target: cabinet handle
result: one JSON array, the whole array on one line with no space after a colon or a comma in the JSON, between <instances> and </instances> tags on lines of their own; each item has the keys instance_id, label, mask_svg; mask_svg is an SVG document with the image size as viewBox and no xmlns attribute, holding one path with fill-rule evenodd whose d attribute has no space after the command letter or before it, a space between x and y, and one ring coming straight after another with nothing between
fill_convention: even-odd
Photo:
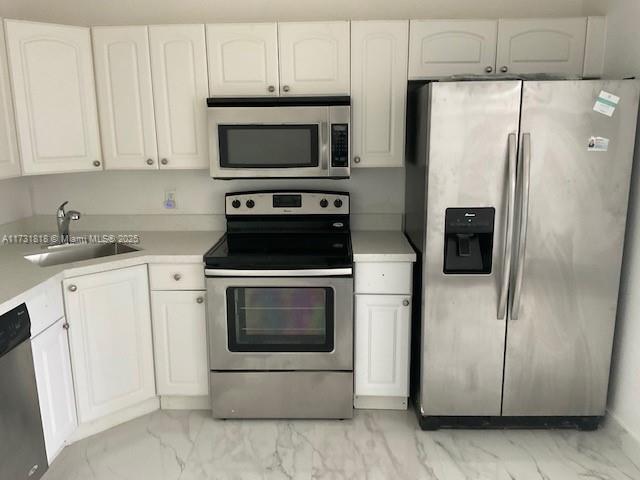
<instances>
[{"instance_id":1,"label":"cabinet handle","mask_svg":"<svg viewBox=\"0 0 640 480\"><path fill-rule=\"evenodd\" d=\"M502 66L500 69L501 72L503 73L507 73L508 71L508 67L506 66Z\"/></svg>"},{"instance_id":2,"label":"cabinet handle","mask_svg":"<svg viewBox=\"0 0 640 480\"><path fill-rule=\"evenodd\" d=\"M492 66L488 66L485 68L485 72L487 73L491 73L493 72L493 68Z\"/></svg>"},{"instance_id":3,"label":"cabinet handle","mask_svg":"<svg viewBox=\"0 0 640 480\"><path fill-rule=\"evenodd\" d=\"M146 160L147 165L151 165L150 166L154 164L154 160L151 158L150 158Z\"/></svg>"},{"instance_id":4,"label":"cabinet handle","mask_svg":"<svg viewBox=\"0 0 640 480\"><path fill-rule=\"evenodd\" d=\"M408 299L404 299L402 303L403 303L403 307L404 305L405 307L410 305L410 301Z\"/></svg>"},{"instance_id":5,"label":"cabinet handle","mask_svg":"<svg viewBox=\"0 0 640 480\"><path fill-rule=\"evenodd\" d=\"M275 86L271 85L268 88L268 92L272 92L271 93L275 92Z\"/></svg>"},{"instance_id":6,"label":"cabinet handle","mask_svg":"<svg viewBox=\"0 0 640 480\"><path fill-rule=\"evenodd\" d=\"M96 160L93 162L93 166L98 167L100 167L101 163L100 161Z\"/></svg>"},{"instance_id":7,"label":"cabinet handle","mask_svg":"<svg viewBox=\"0 0 640 480\"><path fill-rule=\"evenodd\" d=\"M181 280L182 276L181 274L177 273L173 275L174 280L177 281Z\"/></svg>"},{"instance_id":8,"label":"cabinet handle","mask_svg":"<svg viewBox=\"0 0 640 480\"><path fill-rule=\"evenodd\" d=\"M69 323L67 322L66 321L63 325L63 329L68 330L69 328Z\"/></svg>"},{"instance_id":9,"label":"cabinet handle","mask_svg":"<svg viewBox=\"0 0 640 480\"><path fill-rule=\"evenodd\" d=\"M69 285L68 290L71 292L76 292L77 290L77 286L73 284L71 285Z\"/></svg>"},{"instance_id":10,"label":"cabinet handle","mask_svg":"<svg viewBox=\"0 0 640 480\"><path fill-rule=\"evenodd\" d=\"M201 296L197 298L196 301L198 304L202 304L204 301L204 297Z\"/></svg>"},{"instance_id":11,"label":"cabinet handle","mask_svg":"<svg viewBox=\"0 0 640 480\"><path fill-rule=\"evenodd\" d=\"M163 165L167 165L169 162L167 158L163 158L161 161L162 166Z\"/></svg>"},{"instance_id":12,"label":"cabinet handle","mask_svg":"<svg viewBox=\"0 0 640 480\"><path fill-rule=\"evenodd\" d=\"M283 86L283 90L284 92L288 92L290 91L290 87L288 85L284 85L286 86Z\"/></svg>"},{"instance_id":13,"label":"cabinet handle","mask_svg":"<svg viewBox=\"0 0 640 480\"><path fill-rule=\"evenodd\" d=\"M354 163L359 164L361 161L361 157L359 156L355 156L354 159Z\"/></svg>"}]
</instances>

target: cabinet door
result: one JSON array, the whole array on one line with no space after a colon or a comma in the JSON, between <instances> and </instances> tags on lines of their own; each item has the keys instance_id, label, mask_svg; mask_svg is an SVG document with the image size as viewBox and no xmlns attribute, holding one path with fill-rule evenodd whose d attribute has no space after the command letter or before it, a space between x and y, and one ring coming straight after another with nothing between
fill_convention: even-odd
<instances>
[{"instance_id":1,"label":"cabinet door","mask_svg":"<svg viewBox=\"0 0 640 480\"><path fill-rule=\"evenodd\" d=\"M24 175L102 170L90 35L89 28L8 20L5 24L11 76L13 87L18 135Z\"/></svg>"},{"instance_id":2,"label":"cabinet door","mask_svg":"<svg viewBox=\"0 0 640 480\"><path fill-rule=\"evenodd\" d=\"M350 39L349 22L340 21L338 22L320 22L278 23L278 32L280 68L280 89L282 95L350 95Z\"/></svg>"},{"instance_id":3,"label":"cabinet door","mask_svg":"<svg viewBox=\"0 0 640 480\"><path fill-rule=\"evenodd\" d=\"M15 177L20 176L21 171L20 167L15 125L14 111L10 86L10 81L7 63L5 40L3 24L0 18L0 179Z\"/></svg>"},{"instance_id":4,"label":"cabinet door","mask_svg":"<svg viewBox=\"0 0 640 480\"><path fill-rule=\"evenodd\" d=\"M158 168L155 123L152 89L148 34L146 25L131 27L94 27L92 31L97 91L105 169L134 169L145 170Z\"/></svg>"},{"instance_id":5,"label":"cabinet door","mask_svg":"<svg viewBox=\"0 0 640 480\"><path fill-rule=\"evenodd\" d=\"M581 75L583 71L584 54L587 22L585 18L550 19L500 19L498 33L497 64L499 73L529 74L541 73L550 74Z\"/></svg>"},{"instance_id":6,"label":"cabinet door","mask_svg":"<svg viewBox=\"0 0 640 480\"><path fill-rule=\"evenodd\" d=\"M278 67L277 23L259 23L257 24L217 24L207 25L206 29L210 92L213 97L228 96L279 96Z\"/></svg>"},{"instance_id":7,"label":"cabinet door","mask_svg":"<svg viewBox=\"0 0 640 480\"><path fill-rule=\"evenodd\" d=\"M410 24L409 69L409 80L459 74L483 74L492 73L495 68L497 33L497 21L493 20L414 20Z\"/></svg>"},{"instance_id":8,"label":"cabinet door","mask_svg":"<svg viewBox=\"0 0 640 480\"><path fill-rule=\"evenodd\" d=\"M81 423L90 421L134 405L155 396L155 388L147 268L144 265L68 279L63 282L67 317L70 327L70 343L79 419Z\"/></svg>"},{"instance_id":9,"label":"cabinet door","mask_svg":"<svg viewBox=\"0 0 640 480\"><path fill-rule=\"evenodd\" d=\"M204 291L159 291L152 293L152 313L157 389L159 395L176 395L183 396L208 394L208 369Z\"/></svg>"},{"instance_id":10,"label":"cabinet door","mask_svg":"<svg viewBox=\"0 0 640 480\"><path fill-rule=\"evenodd\" d=\"M396 396L407 397L409 393L410 320L411 316L410 297L398 295L356 295L355 322L356 333L355 352L355 395L372 396Z\"/></svg>"},{"instance_id":11,"label":"cabinet door","mask_svg":"<svg viewBox=\"0 0 640 480\"><path fill-rule=\"evenodd\" d=\"M352 95L353 135L352 148L354 156L353 167L399 167L403 165L405 137L405 114L407 83L408 21L372 21L370 22L351 22L351 54L352 62L351 75Z\"/></svg>"},{"instance_id":12,"label":"cabinet door","mask_svg":"<svg viewBox=\"0 0 640 480\"><path fill-rule=\"evenodd\" d=\"M47 456L50 464L64 446L67 440L72 434L77 426L76 412L68 337L66 327L66 321L63 317L32 340L33 357Z\"/></svg>"},{"instance_id":13,"label":"cabinet door","mask_svg":"<svg viewBox=\"0 0 640 480\"><path fill-rule=\"evenodd\" d=\"M204 25L160 25L149 27L153 91L155 106L158 147L161 169L203 169L209 166L208 151L206 99L209 95Z\"/></svg>"}]
</instances>

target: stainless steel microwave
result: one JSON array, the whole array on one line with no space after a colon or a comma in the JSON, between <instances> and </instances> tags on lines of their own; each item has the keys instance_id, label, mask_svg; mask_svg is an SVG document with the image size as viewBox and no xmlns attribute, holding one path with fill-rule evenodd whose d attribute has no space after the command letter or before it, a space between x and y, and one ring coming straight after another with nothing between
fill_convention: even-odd
<instances>
[{"instance_id":1,"label":"stainless steel microwave","mask_svg":"<svg viewBox=\"0 0 640 480\"><path fill-rule=\"evenodd\" d=\"M349 97L282 97L278 98L208 98L208 129L212 178L220 179L249 178L348 178L350 174L350 126L351 110Z\"/></svg>"}]
</instances>

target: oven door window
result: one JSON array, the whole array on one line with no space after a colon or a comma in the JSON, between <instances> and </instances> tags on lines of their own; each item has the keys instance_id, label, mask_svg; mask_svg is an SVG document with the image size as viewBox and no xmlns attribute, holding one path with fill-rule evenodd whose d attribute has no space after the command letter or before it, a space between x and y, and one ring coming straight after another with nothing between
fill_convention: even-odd
<instances>
[{"instance_id":1,"label":"oven door window","mask_svg":"<svg viewBox=\"0 0 640 480\"><path fill-rule=\"evenodd\" d=\"M218 125L220 167L225 168L284 168L319 167L319 129L317 124L296 124L292 125Z\"/></svg>"},{"instance_id":2,"label":"oven door window","mask_svg":"<svg viewBox=\"0 0 640 480\"><path fill-rule=\"evenodd\" d=\"M334 348L334 293L331 287L229 287L227 293L228 347L231 352L331 352Z\"/></svg>"}]
</instances>

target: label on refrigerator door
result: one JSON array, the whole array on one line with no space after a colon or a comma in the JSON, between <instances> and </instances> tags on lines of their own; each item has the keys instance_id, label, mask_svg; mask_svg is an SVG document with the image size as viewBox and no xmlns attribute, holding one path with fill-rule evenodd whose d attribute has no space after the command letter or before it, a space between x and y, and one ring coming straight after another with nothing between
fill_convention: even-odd
<instances>
[{"instance_id":1,"label":"label on refrigerator door","mask_svg":"<svg viewBox=\"0 0 640 480\"><path fill-rule=\"evenodd\" d=\"M611 117L614 113L617 106L621 98L617 96L602 90L599 95L593 108L593 110L606 116Z\"/></svg>"},{"instance_id":2,"label":"label on refrigerator door","mask_svg":"<svg viewBox=\"0 0 640 480\"><path fill-rule=\"evenodd\" d=\"M609 144L610 140L608 138L593 136L589 138L588 147L588 151L595 152L604 152L608 151Z\"/></svg>"}]
</instances>

